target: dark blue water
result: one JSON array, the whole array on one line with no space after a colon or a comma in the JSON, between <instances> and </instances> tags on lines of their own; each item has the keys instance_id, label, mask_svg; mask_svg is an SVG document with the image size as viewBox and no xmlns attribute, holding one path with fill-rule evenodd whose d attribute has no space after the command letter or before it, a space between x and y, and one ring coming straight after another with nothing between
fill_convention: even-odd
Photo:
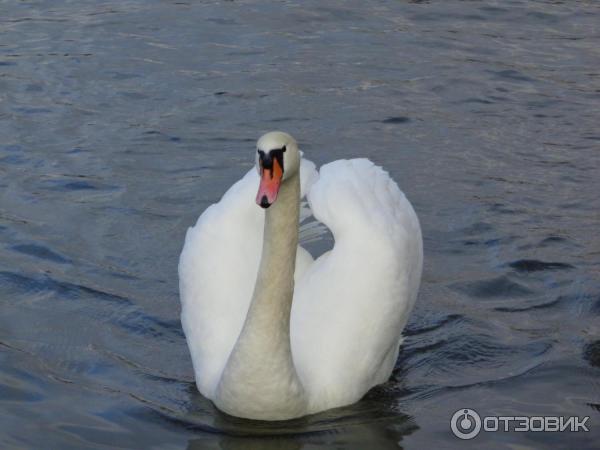
<instances>
[{"instance_id":1,"label":"dark blue water","mask_svg":"<svg viewBox=\"0 0 600 450\"><path fill-rule=\"evenodd\" d=\"M156 1L0 1L0 448L398 448L597 448L600 443L600 4L593 1L380 1L376 2ZM356 405L285 423L255 423L224 416L197 393L187 347L179 323L177 261L186 228L252 165L255 138L273 128L293 133L308 157L320 164L338 158L365 156L386 167L404 190L420 216L425 242L425 267L421 292L393 378ZM483 415L589 415L589 433L482 433L474 441L461 441L450 433L450 417L459 408L473 408Z\"/></svg>"}]
</instances>

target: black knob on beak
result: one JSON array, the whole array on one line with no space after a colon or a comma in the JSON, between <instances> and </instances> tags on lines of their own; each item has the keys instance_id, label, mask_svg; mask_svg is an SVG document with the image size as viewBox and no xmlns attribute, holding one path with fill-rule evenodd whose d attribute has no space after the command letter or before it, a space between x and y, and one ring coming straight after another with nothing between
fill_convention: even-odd
<instances>
[{"instance_id":1,"label":"black knob on beak","mask_svg":"<svg viewBox=\"0 0 600 450\"><path fill-rule=\"evenodd\" d=\"M271 205L268 200L266 195L262 195L264 196L261 199L260 206L265 209L266 209L271 206Z\"/></svg>"}]
</instances>

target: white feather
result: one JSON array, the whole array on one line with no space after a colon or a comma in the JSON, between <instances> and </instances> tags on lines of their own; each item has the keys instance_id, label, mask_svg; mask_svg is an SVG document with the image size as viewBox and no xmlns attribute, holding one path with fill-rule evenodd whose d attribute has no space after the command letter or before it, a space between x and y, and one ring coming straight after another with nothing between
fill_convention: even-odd
<instances>
[{"instance_id":1,"label":"white feather","mask_svg":"<svg viewBox=\"0 0 600 450\"><path fill-rule=\"evenodd\" d=\"M370 388L387 380L395 364L401 339L401 334L416 299L422 267L422 240L418 220L411 205L388 174L366 159L336 161L321 167L319 179L308 194L309 203L316 218L330 228L335 240L334 248L316 260L296 285L291 320L291 338L294 361L305 390L309 393L311 410L316 411L355 402Z\"/></svg>"},{"instance_id":2,"label":"white feather","mask_svg":"<svg viewBox=\"0 0 600 450\"><path fill-rule=\"evenodd\" d=\"M296 259L295 286L290 322L290 337L294 365L308 399L308 413L352 403L360 399L370 388L387 380L395 364L401 339L401 334L417 296L422 268L422 237L417 217L410 203L387 173L366 159L336 161L322 167L318 176L313 163L303 160L300 171L302 191L307 192L310 208L316 219L330 228L335 240L334 248L315 260L300 246ZM198 388L204 396L213 399L222 373L246 319L261 256L265 212L253 203L259 181L254 169L229 189L220 202L209 207L187 233L179 265L182 322L192 357Z\"/></svg>"}]
</instances>

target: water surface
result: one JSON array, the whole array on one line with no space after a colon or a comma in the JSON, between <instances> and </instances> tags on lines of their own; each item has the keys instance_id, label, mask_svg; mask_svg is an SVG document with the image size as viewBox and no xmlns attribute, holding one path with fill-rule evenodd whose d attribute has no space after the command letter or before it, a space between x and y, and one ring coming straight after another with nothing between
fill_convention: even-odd
<instances>
[{"instance_id":1,"label":"water surface","mask_svg":"<svg viewBox=\"0 0 600 450\"><path fill-rule=\"evenodd\" d=\"M600 238L600 156L600 6L594 1L380 1L376 2L258 1L6 1L0 2L0 448L400 448L482 448L597 447L600 441ZM255 423L224 416L196 392L188 350L179 323L177 261L186 228L251 166L255 138L274 128L293 133L308 157L320 164L338 158L365 156L388 169L412 202L421 220L426 247L422 288L393 377L356 405L281 424ZM590 433L486 433L467 443L451 435L448 421L456 409L469 407L485 415L590 415Z\"/></svg>"}]
</instances>

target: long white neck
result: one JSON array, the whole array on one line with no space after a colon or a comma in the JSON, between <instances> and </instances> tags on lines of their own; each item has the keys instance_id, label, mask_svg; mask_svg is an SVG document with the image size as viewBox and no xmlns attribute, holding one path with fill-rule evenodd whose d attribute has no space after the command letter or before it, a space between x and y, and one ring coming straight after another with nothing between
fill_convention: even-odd
<instances>
[{"instance_id":1,"label":"long white neck","mask_svg":"<svg viewBox=\"0 0 600 450\"><path fill-rule=\"evenodd\" d=\"M239 417L267 420L287 419L307 414L306 397L293 363L290 340L290 316L293 297L295 261L297 252L300 191L300 176L296 174L282 183L277 200L266 212L262 256L252 299L243 328L226 365L218 386L214 401L221 410Z\"/></svg>"}]
</instances>

